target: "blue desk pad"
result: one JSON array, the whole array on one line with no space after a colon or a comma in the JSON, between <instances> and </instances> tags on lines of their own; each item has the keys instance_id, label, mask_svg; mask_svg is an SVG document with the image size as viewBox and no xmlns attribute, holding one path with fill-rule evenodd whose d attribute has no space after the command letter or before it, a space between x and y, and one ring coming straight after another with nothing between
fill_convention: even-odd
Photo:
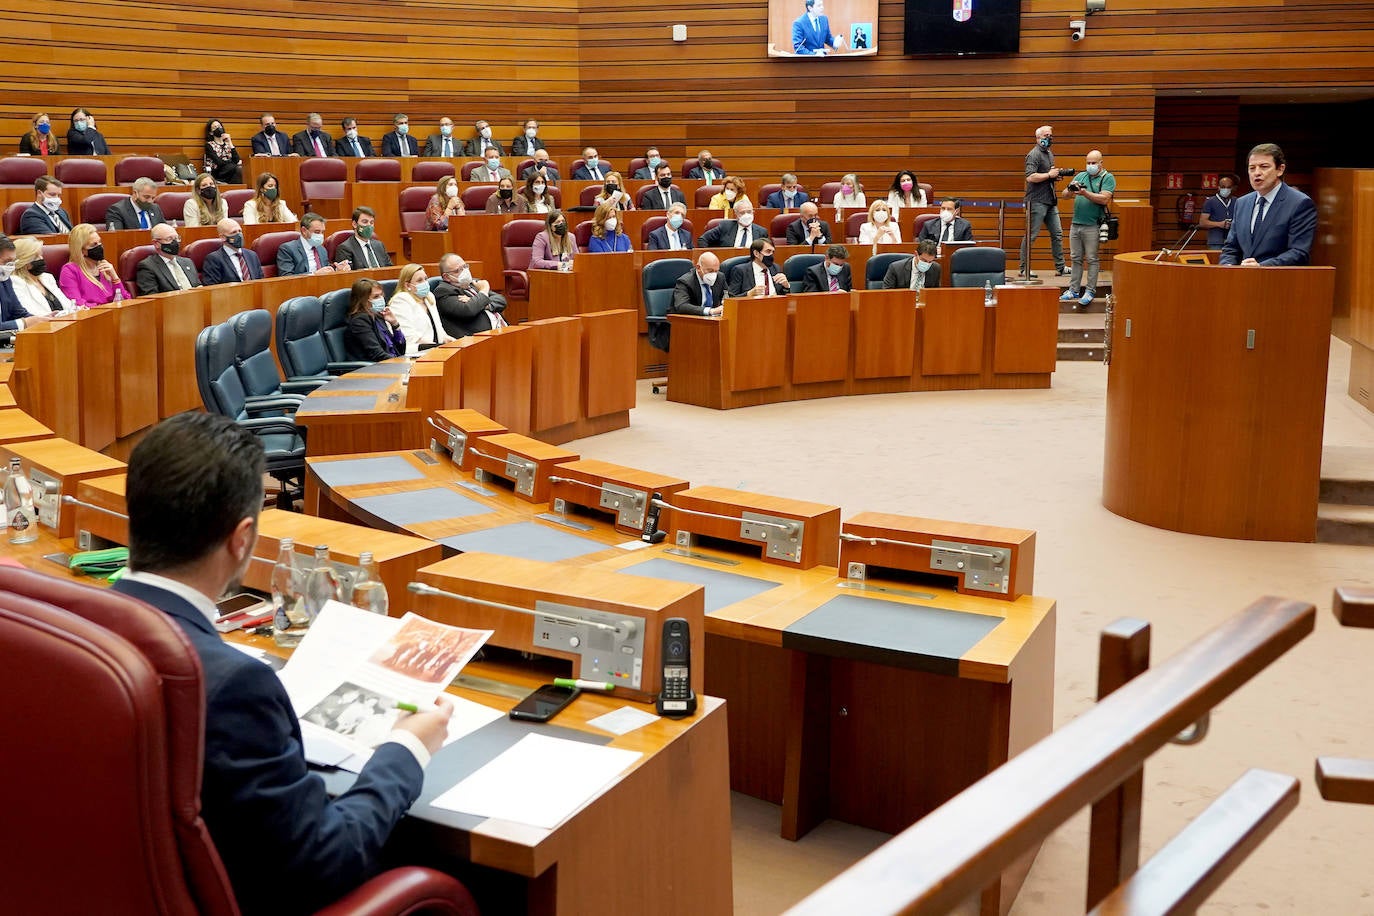
<instances>
[{"instance_id":1,"label":"blue desk pad","mask_svg":"<svg viewBox=\"0 0 1374 916\"><path fill-rule=\"evenodd\" d=\"M752 597L770 589L778 587L780 583L754 577L682 563L662 558L653 558L623 569L621 573L703 586L705 590L705 613L710 614Z\"/></svg>"},{"instance_id":2,"label":"blue desk pad","mask_svg":"<svg viewBox=\"0 0 1374 916\"><path fill-rule=\"evenodd\" d=\"M342 411L347 412L359 412L372 410L377 406L378 396L374 395L366 396L332 396L308 398L297 411L298 414Z\"/></svg>"},{"instance_id":3,"label":"blue desk pad","mask_svg":"<svg viewBox=\"0 0 1374 916\"><path fill-rule=\"evenodd\" d=\"M357 507L392 525L403 526L490 513L495 510L445 487L432 487L425 489L360 498L353 501Z\"/></svg>"},{"instance_id":4,"label":"blue desk pad","mask_svg":"<svg viewBox=\"0 0 1374 916\"><path fill-rule=\"evenodd\" d=\"M408 359L392 363L377 363L361 369L355 370L359 375L389 375L396 376L404 374L412 365L412 361Z\"/></svg>"},{"instance_id":5,"label":"blue desk pad","mask_svg":"<svg viewBox=\"0 0 1374 916\"><path fill-rule=\"evenodd\" d=\"M382 391L394 385L396 380L392 377L378 378L355 378L351 376L342 376L327 383L316 390L320 390L332 392L339 391Z\"/></svg>"},{"instance_id":6,"label":"blue desk pad","mask_svg":"<svg viewBox=\"0 0 1374 916\"><path fill-rule=\"evenodd\" d=\"M484 552L498 555L552 562L560 561L608 549L608 544L533 522L518 522L487 529L438 539L439 543L462 552Z\"/></svg>"},{"instance_id":7,"label":"blue desk pad","mask_svg":"<svg viewBox=\"0 0 1374 916\"><path fill-rule=\"evenodd\" d=\"M373 458L317 462L310 465L321 483L331 488L360 484L383 483L422 479L426 476L404 459L397 456L388 456Z\"/></svg>"},{"instance_id":8,"label":"blue desk pad","mask_svg":"<svg viewBox=\"0 0 1374 916\"><path fill-rule=\"evenodd\" d=\"M957 676L959 659L1003 621L1002 617L907 604L887 600L840 594L783 630L782 646L788 648L953 676Z\"/></svg>"}]
</instances>

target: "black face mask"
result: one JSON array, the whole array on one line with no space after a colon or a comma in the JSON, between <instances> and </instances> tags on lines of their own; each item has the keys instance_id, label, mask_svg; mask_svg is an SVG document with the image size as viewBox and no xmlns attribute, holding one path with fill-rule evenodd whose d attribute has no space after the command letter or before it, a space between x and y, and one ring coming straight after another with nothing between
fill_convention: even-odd
<instances>
[{"instance_id":1,"label":"black face mask","mask_svg":"<svg viewBox=\"0 0 1374 916\"><path fill-rule=\"evenodd\" d=\"M232 248L237 249L241 249L243 245L243 236L240 232L225 238L225 242Z\"/></svg>"},{"instance_id":2,"label":"black face mask","mask_svg":"<svg viewBox=\"0 0 1374 916\"><path fill-rule=\"evenodd\" d=\"M213 187L202 187L198 192L200 197L207 202L212 202L216 200L217 196L217 188Z\"/></svg>"},{"instance_id":3,"label":"black face mask","mask_svg":"<svg viewBox=\"0 0 1374 916\"><path fill-rule=\"evenodd\" d=\"M511 199L513 195L513 188L499 188L499 194L502 199Z\"/></svg>"},{"instance_id":4,"label":"black face mask","mask_svg":"<svg viewBox=\"0 0 1374 916\"><path fill-rule=\"evenodd\" d=\"M660 188L667 189L671 187L673 180L671 176L665 176L658 179L658 185Z\"/></svg>"},{"instance_id":5,"label":"black face mask","mask_svg":"<svg viewBox=\"0 0 1374 916\"><path fill-rule=\"evenodd\" d=\"M165 255L174 256L178 254L180 249L180 239L176 239L159 244L159 248Z\"/></svg>"},{"instance_id":6,"label":"black face mask","mask_svg":"<svg viewBox=\"0 0 1374 916\"><path fill-rule=\"evenodd\" d=\"M713 161L709 159L699 161L699 166L704 170L711 170L713 163Z\"/></svg>"},{"instance_id":7,"label":"black face mask","mask_svg":"<svg viewBox=\"0 0 1374 916\"><path fill-rule=\"evenodd\" d=\"M275 125L269 125L263 128L264 133L269 136L274 136L277 131Z\"/></svg>"},{"instance_id":8,"label":"black face mask","mask_svg":"<svg viewBox=\"0 0 1374 916\"><path fill-rule=\"evenodd\" d=\"M40 276L47 271L46 262L41 258L30 264L28 269L31 274L35 276Z\"/></svg>"},{"instance_id":9,"label":"black face mask","mask_svg":"<svg viewBox=\"0 0 1374 916\"><path fill-rule=\"evenodd\" d=\"M218 138L223 136L224 130L221 125L213 128L211 132L213 137Z\"/></svg>"},{"instance_id":10,"label":"black face mask","mask_svg":"<svg viewBox=\"0 0 1374 916\"><path fill-rule=\"evenodd\" d=\"M616 193L619 189L619 185L612 183L608 183L604 185L604 192L606 196Z\"/></svg>"},{"instance_id":11,"label":"black face mask","mask_svg":"<svg viewBox=\"0 0 1374 916\"><path fill-rule=\"evenodd\" d=\"M567 229L566 224L560 223L554 226L553 230L555 234L562 236L566 235Z\"/></svg>"},{"instance_id":12,"label":"black face mask","mask_svg":"<svg viewBox=\"0 0 1374 916\"><path fill-rule=\"evenodd\" d=\"M99 262L105 260L105 253L103 245L98 244L88 249L87 254L88 259L95 262Z\"/></svg>"},{"instance_id":13,"label":"black face mask","mask_svg":"<svg viewBox=\"0 0 1374 916\"><path fill-rule=\"evenodd\" d=\"M775 260L773 255L766 255L762 257L762 265L771 270L774 266Z\"/></svg>"}]
</instances>

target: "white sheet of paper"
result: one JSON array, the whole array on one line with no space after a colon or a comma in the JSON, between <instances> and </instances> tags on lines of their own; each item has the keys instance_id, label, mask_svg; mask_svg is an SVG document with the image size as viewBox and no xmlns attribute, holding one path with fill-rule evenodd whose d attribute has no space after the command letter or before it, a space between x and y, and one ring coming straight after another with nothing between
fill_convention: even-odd
<instances>
[{"instance_id":1,"label":"white sheet of paper","mask_svg":"<svg viewBox=\"0 0 1374 916\"><path fill-rule=\"evenodd\" d=\"M551 829L591 799L642 755L638 752L531 734L526 736L506 751L434 800L432 804L439 808Z\"/></svg>"},{"instance_id":2,"label":"white sheet of paper","mask_svg":"<svg viewBox=\"0 0 1374 916\"><path fill-rule=\"evenodd\" d=\"M652 545L642 540L632 540L614 545L618 548L627 551L631 551L644 549Z\"/></svg>"},{"instance_id":3,"label":"white sheet of paper","mask_svg":"<svg viewBox=\"0 0 1374 916\"><path fill-rule=\"evenodd\" d=\"M503 718L505 713L479 703L449 695L454 704L454 711L448 726L448 733L444 743L446 745L458 740L494 721Z\"/></svg>"},{"instance_id":4,"label":"white sheet of paper","mask_svg":"<svg viewBox=\"0 0 1374 916\"><path fill-rule=\"evenodd\" d=\"M262 662L267 663L267 656L265 650L255 647L239 643L231 642L227 642L226 644L243 653Z\"/></svg>"},{"instance_id":5,"label":"white sheet of paper","mask_svg":"<svg viewBox=\"0 0 1374 916\"><path fill-rule=\"evenodd\" d=\"M623 707L590 720L587 724L616 735L622 735L657 721L660 717L644 710L629 706Z\"/></svg>"},{"instance_id":6,"label":"white sheet of paper","mask_svg":"<svg viewBox=\"0 0 1374 916\"><path fill-rule=\"evenodd\" d=\"M352 748L338 739L335 735L327 730L308 722L301 722L304 757L311 763L322 766L339 767L353 754Z\"/></svg>"}]
</instances>

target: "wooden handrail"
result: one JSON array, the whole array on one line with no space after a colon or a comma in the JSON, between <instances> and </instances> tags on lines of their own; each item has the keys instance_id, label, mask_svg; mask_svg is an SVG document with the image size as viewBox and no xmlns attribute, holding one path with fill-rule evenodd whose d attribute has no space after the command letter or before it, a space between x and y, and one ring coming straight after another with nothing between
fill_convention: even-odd
<instances>
[{"instance_id":1,"label":"wooden handrail","mask_svg":"<svg viewBox=\"0 0 1374 916\"><path fill-rule=\"evenodd\" d=\"M1333 598L1333 613L1342 626L1365 628L1374 628L1374 589L1344 586L1335 588Z\"/></svg>"},{"instance_id":2,"label":"wooden handrail","mask_svg":"<svg viewBox=\"0 0 1374 916\"><path fill-rule=\"evenodd\" d=\"M1096 706L988 775L799 903L790 914L866 913L944 913L997 879L1001 873L1072 816L1123 782L1156 750L1270 664L1314 629L1315 609L1311 604L1266 596L1155 668L1129 682Z\"/></svg>"}]
</instances>

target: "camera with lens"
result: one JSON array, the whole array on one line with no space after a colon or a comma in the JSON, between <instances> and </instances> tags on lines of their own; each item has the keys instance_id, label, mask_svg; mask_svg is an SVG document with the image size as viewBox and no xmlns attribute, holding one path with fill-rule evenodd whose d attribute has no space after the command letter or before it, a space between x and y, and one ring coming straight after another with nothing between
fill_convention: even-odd
<instances>
[{"instance_id":1,"label":"camera with lens","mask_svg":"<svg viewBox=\"0 0 1374 916\"><path fill-rule=\"evenodd\" d=\"M1083 185L1075 179L1067 185L1067 190L1072 193L1075 193L1083 189Z\"/></svg>"}]
</instances>

